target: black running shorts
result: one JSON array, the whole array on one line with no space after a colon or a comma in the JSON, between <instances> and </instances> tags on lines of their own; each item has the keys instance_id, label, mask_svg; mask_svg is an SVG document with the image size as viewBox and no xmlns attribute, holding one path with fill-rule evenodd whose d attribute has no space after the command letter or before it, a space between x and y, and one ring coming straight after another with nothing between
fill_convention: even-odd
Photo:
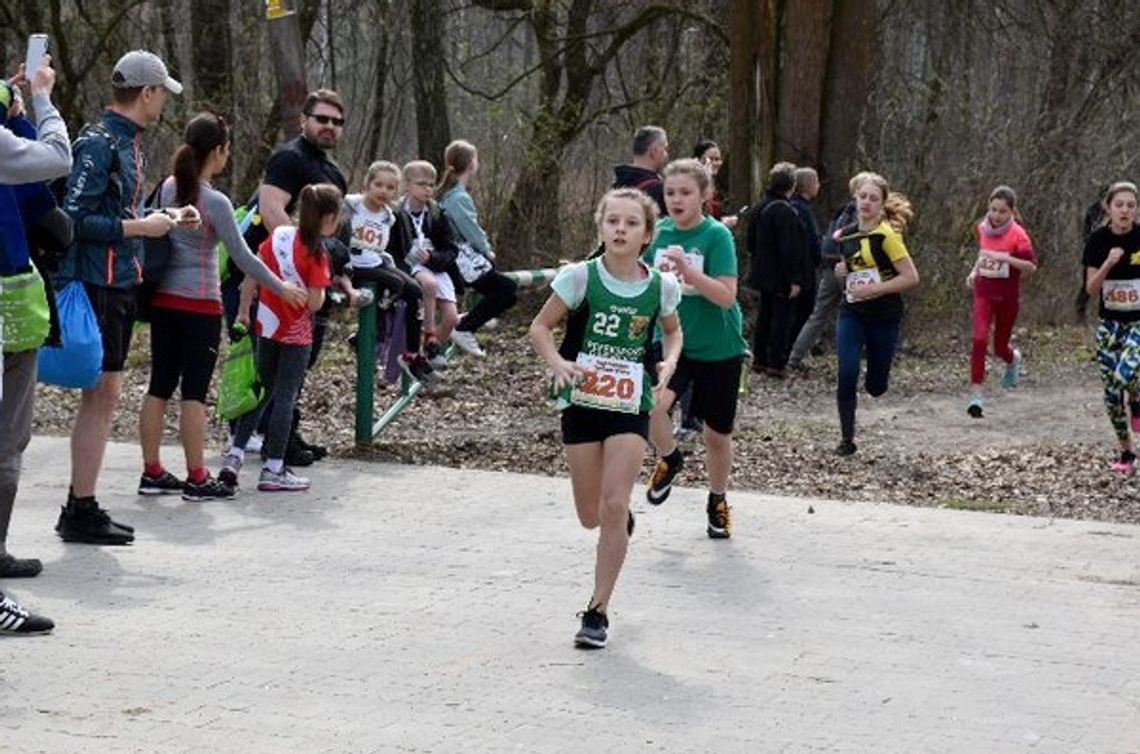
<instances>
[{"instance_id":1,"label":"black running shorts","mask_svg":"<svg viewBox=\"0 0 1140 754\"><path fill-rule=\"evenodd\" d=\"M610 437L622 434L637 434L648 442L649 426L649 415L645 412L635 414L571 405L563 410L561 414L562 442L566 445L601 442Z\"/></svg>"},{"instance_id":2,"label":"black running shorts","mask_svg":"<svg viewBox=\"0 0 1140 754\"><path fill-rule=\"evenodd\" d=\"M710 429L722 434L731 434L734 427L743 356L717 361L698 361L682 356L668 386L669 390L679 397L689 386L693 386L692 415L701 419Z\"/></svg>"}]
</instances>

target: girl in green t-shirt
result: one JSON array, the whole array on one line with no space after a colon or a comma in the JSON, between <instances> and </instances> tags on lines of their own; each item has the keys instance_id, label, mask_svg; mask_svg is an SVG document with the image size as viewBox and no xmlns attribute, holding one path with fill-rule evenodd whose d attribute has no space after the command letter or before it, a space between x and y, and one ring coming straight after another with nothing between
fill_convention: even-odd
<instances>
[{"instance_id":1,"label":"girl in green t-shirt","mask_svg":"<svg viewBox=\"0 0 1140 754\"><path fill-rule=\"evenodd\" d=\"M684 350L675 372L651 416L650 435L659 458L647 489L647 500L656 506L664 502L671 490L672 483L683 464L683 456L674 439L669 413L677 396L693 386L692 412L705 422L703 436L707 450L708 498L706 532L710 538L724 539L731 536L730 508L725 497L733 456L732 434L735 420L741 366L745 349L740 308L737 302L737 257L732 235L724 225L703 214L703 203L712 185L707 169L696 159L681 159L669 164L665 169L664 193L669 216L658 223L658 235L645 258L663 270L675 271L682 283L683 297L678 309L685 335Z\"/></svg>"},{"instance_id":2,"label":"girl in green t-shirt","mask_svg":"<svg viewBox=\"0 0 1140 754\"><path fill-rule=\"evenodd\" d=\"M681 292L673 275L664 275L642 263L639 257L653 237L657 209L654 201L636 189L622 188L609 191L600 202L595 216L605 249L601 257L562 268L552 284L554 292L532 323L529 334L535 349L550 367L561 413L562 432L578 519L586 529L599 528L594 590L574 640L578 647L599 648L606 644L608 624L607 608L625 557L634 521L628 503L642 463L649 430L649 413L661 390L660 385L667 384L680 357L682 336L676 311ZM656 322L663 330L663 361L652 363L648 357ZM556 347L552 330L567 321L564 343Z\"/></svg>"}]
</instances>

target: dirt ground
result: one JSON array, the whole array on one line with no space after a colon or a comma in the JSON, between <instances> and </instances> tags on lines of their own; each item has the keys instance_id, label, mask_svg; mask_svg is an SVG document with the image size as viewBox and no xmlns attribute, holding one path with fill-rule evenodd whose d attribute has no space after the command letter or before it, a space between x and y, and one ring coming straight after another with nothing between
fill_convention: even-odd
<instances>
[{"instance_id":1,"label":"dirt ground","mask_svg":"<svg viewBox=\"0 0 1140 754\"><path fill-rule=\"evenodd\" d=\"M877 400L860 393L857 440L860 452L847 459L830 453L838 441L834 362L830 353L812 360L810 375L782 383L753 374L739 408L732 488L820 498L855 499L1140 523L1135 481L1107 469L1116 445L1102 405L1100 382L1091 359L1091 336L1087 328L1019 329L1016 340L1026 356L1022 383L1013 391L999 389L1001 364L991 358L985 419L971 419L966 412L968 343L960 337L907 334L895 365L890 392ZM348 321L334 322L325 354L307 383L303 399L304 431L309 440L327 445L337 454L401 462L565 475L556 417L545 399L545 371L529 346L521 316L483 335L487 359L456 358L443 383L421 394L390 428L365 450L353 446L355 365L345 341L353 326ZM137 339L113 435L121 441L137 441L137 411L146 389L148 344L145 329ZM64 435L69 429L76 405L75 394L41 386L36 431ZM703 485L703 450L699 442L689 450L680 484ZM394 389L378 385L375 413L383 412L394 398ZM171 442L176 441L177 412L172 409L167 423ZM220 451L226 434L216 420L212 432ZM182 460L168 453L167 465L179 471Z\"/></svg>"}]
</instances>

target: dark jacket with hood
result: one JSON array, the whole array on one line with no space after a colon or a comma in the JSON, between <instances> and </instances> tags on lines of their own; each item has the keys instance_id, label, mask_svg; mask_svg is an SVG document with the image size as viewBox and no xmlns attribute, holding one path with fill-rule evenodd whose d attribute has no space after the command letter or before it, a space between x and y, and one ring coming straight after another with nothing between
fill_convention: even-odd
<instances>
[{"instance_id":1,"label":"dark jacket with hood","mask_svg":"<svg viewBox=\"0 0 1140 754\"><path fill-rule=\"evenodd\" d=\"M814 266L799 214L785 196L769 190L752 216L747 229L746 246L751 261L748 282L749 287L767 293L788 294L793 283L803 289L814 284Z\"/></svg>"},{"instance_id":2,"label":"dark jacket with hood","mask_svg":"<svg viewBox=\"0 0 1140 754\"><path fill-rule=\"evenodd\" d=\"M664 200L663 185L663 180L659 174L652 170L628 164L622 164L614 167L615 178L612 188L619 188L629 187L638 189L645 193L655 200L663 218L667 213Z\"/></svg>"}]
</instances>

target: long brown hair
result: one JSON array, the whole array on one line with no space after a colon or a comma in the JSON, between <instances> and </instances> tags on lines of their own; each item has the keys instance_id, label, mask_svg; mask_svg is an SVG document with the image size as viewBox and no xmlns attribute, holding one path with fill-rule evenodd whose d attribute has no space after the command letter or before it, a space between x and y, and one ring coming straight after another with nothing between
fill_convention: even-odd
<instances>
[{"instance_id":1,"label":"long brown hair","mask_svg":"<svg viewBox=\"0 0 1140 754\"><path fill-rule=\"evenodd\" d=\"M222 117L213 113L203 112L191 119L186 127L182 143L173 154L171 172L175 180L175 205L180 206L195 204L198 199L201 172L207 160L214 149L225 146L228 142L228 128Z\"/></svg>"},{"instance_id":2,"label":"long brown hair","mask_svg":"<svg viewBox=\"0 0 1140 754\"><path fill-rule=\"evenodd\" d=\"M324 252L321 243L321 225L324 218L330 215L338 215L341 209L342 194L336 186L326 183L306 185L300 193L298 230L303 244L315 258L320 258Z\"/></svg>"},{"instance_id":3,"label":"long brown hair","mask_svg":"<svg viewBox=\"0 0 1140 754\"><path fill-rule=\"evenodd\" d=\"M467 170L477 155L477 151L474 145L464 140L454 140L446 147L444 155L445 171L441 181L436 191L436 196L440 197L458 183L458 176Z\"/></svg>"}]
</instances>

